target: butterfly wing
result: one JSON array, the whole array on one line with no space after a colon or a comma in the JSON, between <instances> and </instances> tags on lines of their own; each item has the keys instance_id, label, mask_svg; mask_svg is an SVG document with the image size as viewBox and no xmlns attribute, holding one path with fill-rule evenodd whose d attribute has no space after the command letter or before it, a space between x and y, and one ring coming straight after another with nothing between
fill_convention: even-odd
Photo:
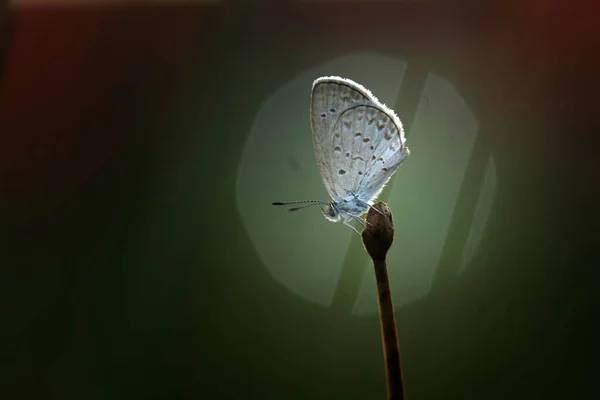
<instances>
[{"instance_id":1,"label":"butterfly wing","mask_svg":"<svg viewBox=\"0 0 600 400\"><path fill-rule=\"evenodd\" d=\"M313 85L311 108L311 117L313 133L313 142L323 182L331 197L336 201L349 196L356 196L363 201L369 202L376 197L408 154L408 148L404 146L405 140L402 124L394 112L381 103L364 87L350 80L337 77L324 77L316 80Z\"/></svg>"},{"instance_id":2,"label":"butterfly wing","mask_svg":"<svg viewBox=\"0 0 600 400\"><path fill-rule=\"evenodd\" d=\"M402 127L378 106L358 106L345 111L340 117L333 130L333 140L334 152L333 173L337 175L340 185L345 190L345 194L355 196L368 204L378 195L408 154L408 148L402 145L401 133Z\"/></svg>"}]
</instances>

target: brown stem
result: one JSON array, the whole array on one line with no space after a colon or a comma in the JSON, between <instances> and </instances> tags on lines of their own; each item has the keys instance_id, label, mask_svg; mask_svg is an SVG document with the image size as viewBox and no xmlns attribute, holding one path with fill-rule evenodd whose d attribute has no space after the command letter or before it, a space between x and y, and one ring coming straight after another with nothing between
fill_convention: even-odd
<instances>
[{"instance_id":1,"label":"brown stem","mask_svg":"<svg viewBox=\"0 0 600 400\"><path fill-rule=\"evenodd\" d=\"M390 210L385 203L379 202L370 209L367 216L368 224L362 234L363 243L373 262L377 284L379 311L388 390L388 400L404 400L404 389L397 331L386 263L386 255L393 241L394 229L392 215Z\"/></svg>"}]
</instances>

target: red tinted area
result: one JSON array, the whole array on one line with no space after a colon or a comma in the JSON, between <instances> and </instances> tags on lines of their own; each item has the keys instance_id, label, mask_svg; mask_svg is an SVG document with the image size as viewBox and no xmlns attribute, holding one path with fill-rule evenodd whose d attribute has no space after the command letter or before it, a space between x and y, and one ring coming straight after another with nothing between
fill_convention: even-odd
<instances>
[{"instance_id":1,"label":"red tinted area","mask_svg":"<svg viewBox=\"0 0 600 400\"><path fill-rule=\"evenodd\" d=\"M195 54L201 53L209 42L208 35L202 35L202 29L210 30L216 7L171 5L123 7L118 5L104 6L71 6L24 8L16 10L10 34L11 40L4 70L0 95L0 188L4 197L15 203L37 201L82 182L120 148L128 134L129 111L136 104L128 104L124 95L132 85L144 87L145 100L155 119L169 103L183 59L193 50Z\"/></svg>"}]
</instances>

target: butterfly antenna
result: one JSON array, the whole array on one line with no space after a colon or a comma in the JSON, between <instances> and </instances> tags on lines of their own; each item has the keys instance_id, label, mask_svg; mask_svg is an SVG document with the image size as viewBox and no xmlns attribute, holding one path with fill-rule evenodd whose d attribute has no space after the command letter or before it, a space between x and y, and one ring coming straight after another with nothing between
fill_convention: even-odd
<instances>
[{"instance_id":1,"label":"butterfly antenna","mask_svg":"<svg viewBox=\"0 0 600 400\"><path fill-rule=\"evenodd\" d=\"M324 201L311 200L309 201L300 201L278 202L273 202L272 205L283 205L300 204L304 204L304 205L296 207L288 208L288 211L295 211L316 205L326 204L330 204L329 203Z\"/></svg>"}]
</instances>

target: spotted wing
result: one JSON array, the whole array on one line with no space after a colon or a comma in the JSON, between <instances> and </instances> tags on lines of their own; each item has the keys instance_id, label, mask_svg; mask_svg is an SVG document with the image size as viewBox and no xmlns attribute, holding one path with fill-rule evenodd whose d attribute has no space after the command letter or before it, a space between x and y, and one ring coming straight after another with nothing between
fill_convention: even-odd
<instances>
[{"instance_id":1,"label":"spotted wing","mask_svg":"<svg viewBox=\"0 0 600 400\"><path fill-rule=\"evenodd\" d=\"M395 113L377 100L368 90L353 81L337 77L318 78L313 85L311 112L313 135L313 142L323 182L331 197L336 200L352 195L366 202L370 201L377 196L408 153L408 149L404 146L405 140L402 125Z\"/></svg>"}]
</instances>

